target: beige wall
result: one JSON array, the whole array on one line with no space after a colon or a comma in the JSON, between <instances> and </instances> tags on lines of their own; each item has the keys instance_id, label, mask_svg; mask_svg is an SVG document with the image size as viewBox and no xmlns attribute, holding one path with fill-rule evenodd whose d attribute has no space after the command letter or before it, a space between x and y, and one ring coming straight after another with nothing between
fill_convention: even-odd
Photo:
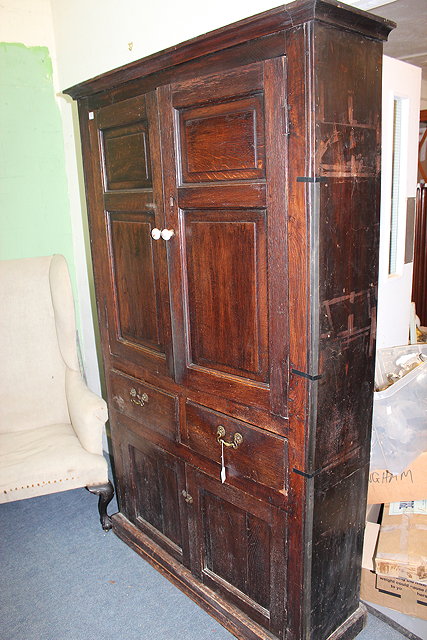
<instances>
[{"instance_id":1,"label":"beige wall","mask_svg":"<svg viewBox=\"0 0 427 640\"><path fill-rule=\"evenodd\" d=\"M52 5L58 60L58 71L60 83L63 88L168 47L216 28L271 8L284 3L277 0L218 0L211 2L196 0L161 0L157 2L150 0L93 0L89 2L85 0L53 0Z\"/></svg>"},{"instance_id":2,"label":"beige wall","mask_svg":"<svg viewBox=\"0 0 427 640\"><path fill-rule=\"evenodd\" d=\"M0 4L0 42L13 42L22 43L28 46L47 46L53 58L54 44L53 27L50 0L9 0Z\"/></svg>"}]
</instances>

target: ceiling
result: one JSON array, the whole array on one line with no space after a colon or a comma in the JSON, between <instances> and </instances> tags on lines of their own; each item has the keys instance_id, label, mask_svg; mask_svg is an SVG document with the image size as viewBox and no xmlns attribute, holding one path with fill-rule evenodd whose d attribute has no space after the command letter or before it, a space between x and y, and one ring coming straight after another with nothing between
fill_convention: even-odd
<instances>
[{"instance_id":1,"label":"ceiling","mask_svg":"<svg viewBox=\"0 0 427 640\"><path fill-rule=\"evenodd\" d=\"M397 23L397 28L391 32L389 39L384 46L384 53L389 56L400 59L423 68L423 80L427 81L427 0L352 0L345 0L350 4L361 9L368 10L375 14L391 20Z\"/></svg>"}]
</instances>

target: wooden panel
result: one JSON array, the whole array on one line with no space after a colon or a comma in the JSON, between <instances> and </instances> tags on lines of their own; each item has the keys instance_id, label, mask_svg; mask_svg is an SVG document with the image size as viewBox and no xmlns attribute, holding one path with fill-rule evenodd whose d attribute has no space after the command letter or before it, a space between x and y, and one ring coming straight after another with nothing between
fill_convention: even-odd
<instances>
[{"instance_id":1,"label":"wooden panel","mask_svg":"<svg viewBox=\"0 0 427 640\"><path fill-rule=\"evenodd\" d=\"M225 442L232 442L234 434L240 433L244 439L237 449L224 447L224 459L227 476L227 481L232 483L234 478L240 478L252 480L286 494L287 482L287 441L235 419L193 403L187 401L186 408L186 428L185 432L186 442L193 450L213 460L218 463L217 479L220 477L221 447L217 440L217 432L218 426L222 425L227 433L224 437Z\"/></svg>"},{"instance_id":2,"label":"wooden panel","mask_svg":"<svg viewBox=\"0 0 427 640\"><path fill-rule=\"evenodd\" d=\"M316 25L316 73L315 80L318 99L318 121L333 123L347 124L364 127L369 126L376 128L378 121L378 83L371 80L378 74L378 57L371 47L366 46L366 39L362 36L354 34L350 36L344 31L340 32L333 28L320 25ZM355 72L354 55L357 48L357 72ZM333 81L328 81L327 75L333 69ZM381 46L377 42L373 47L381 50ZM366 148L363 154L369 157L370 153L366 154ZM339 76L339 83L335 80Z\"/></svg>"},{"instance_id":3,"label":"wooden panel","mask_svg":"<svg viewBox=\"0 0 427 640\"><path fill-rule=\"evenodd\" d=\"M258 94L247 98L179 110L179 127L181 158L182 183L216 180L255 179L264 177L265 173L264 125L262 95Z\"/></svg>"},{"instance_id":4,"label":"wooden panel","mask_svg":"<svg viewBox=\"0 0 427 640\"><path fill-rule=\"evenodd\" d=\"M319 128L319 136L321 140L318 147L317 158L321 175L337 177L343 176L364 177L375 175L377 168L377 159L375 154L367 155L363 150L376 144L377 132L375 127L341 124L320 123Z\"/></svg>"},{"instance_id":5,"label":"wooden panel","mask_svg":"<svg viewBox=\"0 0 427 640\"><path fill-rule=\"evenodd\" d=\"M251 208L266 209L266 187L265 183L231 183L215 183L212 185L200 185L196 184L190 185L180 188L179 193L180 209L199 209L202 207L214 209L221 207L246 209Z\"/></svg>"},{"instance_id":6,"label":"wooden panel","mask_svg":"<svg viewBox=\"0 0 427 640\"><path fill-rule=\"evenodd\" d=\"M139 123L137 124L117 127L102 131L105 190L130 189L138 189L150 187L152 182L148 140L147 123Z\"/></svg>"},{"instance_id":7,"label":"wooden panel","mask_svg":"<svg viewBox=\"0 0 427 640\"><path fill-rule=\"evenodd\" d=\"M183 545L184 545L180 503L182 502L181 492L185 486L183 463L173 456L141 439L137 445L129 445L130 467L131 481L135 488L134 501L134 514L133 521L141 530L149 534L161 546L178 559L183 559Z\"/></svg>"},{"instance_id":8,"label":"wooden panel","mask_svg":"<svg viewBox=\"0 0 427 640\"><path fill-rule=\"evenodd\" d=\"M269 549L271 532L268 525L260 519L233 505L227 505L227 513L224 515L224 504L222 498L208 492L204 492L203 501L201 506L203 522L205 561L204 571L218 576L244 593L264 608L268 610L270 599L269 587L270 579ZM254 555L257 559L258 574L253 574L250 570L254 563ZM229 531L225 532L224 520ZM256 580L262 575L261 581Z\"/></svg>"},{"instance_id":9,"label":"wooden panel","mask_svg":"<svg viewBox=\"0 0 427 640\"><path fill-rule=\"evenodd\" d=\"M142 93L135 97L122 100L113 104L107 104L98 111L97 118L97 124L100 129L107 129L111 127L116 127L138 121L145 121L148 119L146 94Z\"/></svg>"},{"instance_id":10,"label":"wooden panel","mask_svg":"<svg viewBox=\"0 0 427 640\"><path fill-rule=\"evenodd\" d=\"M288 349L288 314L286 222L286 189L283 184L286 170L286 97L284 58L249 66L221 73L222 84L217 76L201 77L159 88L158 96L162 125L162 147L164 163L179 165L183 156L180 113L200 114L209 119L212 110L228 109L230 105L254 104L260 113L255 128L268 126L272 133L256 135L266 149L262 154L262 177L251 178L249 174L234 175L231 169L228 181L210 165L211 172L200 177L205 182L186 182L180 185L175 172L165 172L165 191L169 196L169 206L165 208L166 226L178 231L168 245L169 269L172 284L171 307L175 354L175 380L194 389L204 388L213 394L264 409L278 416L287 417ZM254 148L239 151L244 165L249 167L254 157ZM194 131L194 144L205 148L203 128ZM233 127L227 129L230 136L230 148L234 148ZM228 145L225 138L218 154L219 159ZM247 94L236 99L234 86ZM217 101L212 87L217 87L222 102ZM215 140L209 147L215 148Z\"/></svg>"},{"instance_id":11,"label":"wooden panel","mask_svg":"<svg viewBox=\"0 0 427 640\"><path fill-rule=\"evenodd\" d=\"M112 258L112 273L116 298L117 330L119 339L128 341L141 346L147 346L161 350L161 330L159 324L159 303L157 293L158 289L153 259L153 241L151 237L151 230L153 226L153 214L147 213L141 213L138 217L118 215L111 213L109 227Z\"/></svg>"},{"instance_id":12,"label":"wooden panel","mask_svg":"<svg viewBox=\"0 0 427 640\"><path fill-rule=\"evenodd\" d=\"M154 202L154 195L152 189L144 189L146 190L128 191L111 191L105 194L104 197L105 210L115 212L148 211L153 211L154 216L156 213L156 206Z\"/></svg>"},{"instance_id":13,"label":"wooden panel","mask_svg":"<svg viewBox=\"0 0 427 640\"><path fill-rule=\"evenodd\" d=\"M322 376L318 383L315 469L319 469L341 458L370 440L375 347L378 264L380 177L380 144L379 117L381 101L381 87L374 79L381 68L381 45L373 42L367 55L366 39L317 26L316 40L320 46L317 63L317 82L325 99L319 109L318 148L324 146L324 126L339 126L341 154L333 152L335 177L329 177L318 184L319 208L318 224L319 250L319 308L313 310L318 316L319 346L319 372ZM318 155L318 173L329 172L328 156ZM343 87L331 80L344 67L352 71L346 73Z\"/></svg>"},{"instance_id":14,"label":"wooden panel","mask_svg":"<svg viewBox=\"0 0 427 640\"><path fill-rule=\"evenodd\" d=\"M178 420L178 397L159 389L140 380L117 371L113 371L110 376L110 394L111 402L115 409L141 423L148 428L173 440L177 440Z\"/></svg>"},{"instance_id":15,"label":"wooden panel","mask_svg":"<svg viewBox=\"0 0 427 640\"><path fill-rule=\"evenodd\" d=\"M366 488L369 464L360 466L360 459L357 453L354 458L347 461L346 465L337 470L326 469L312 480L314 487L314 498L316 502L313 523L313 559L312 574L314 583L313 588L311 631L311 638L327 638L336 628L337 623L335 615L339 615L341 620L345 620L358 608L360 595L360 570L365 522L366 502ZM331 611L330 616L325 616L325 611Z\"/></svg>"},{"instance_id":16,"label":"wooden panel","mask_svg":"<svg viewBox=\"0 0 427 640\"><path fill-rule=\"evenodd\" d=\"M320 341L319 370L322 376L318 384L318 420L314 468L321 468L370 440L373 387L377 294L377 264L379 233L378 219L375 214L375 204L379 196L378 181L371 179L331 179L320 187L320 196L327 226L327 232L321 234L320 294L319 323ZM364 203L373 202L373 210Z\"/></svg>"},{"instance_id":17,"label":"wooden panel","mask_svg":"<svg viewBox=\"0 0 427 640\"><path fill-rule=\"evenodd\" d=\"M108 360L110 354L146 367L155 367L156 371L168 376L172 368L172 343L170 335L169 290L167 277L166 250L164 243L153 243L150 234L152 227L164 228L163 212L162 173L156 99L155 94L147 94L115 104L110 104L86 115L84 126L88 125L89 143L91 150L91 168L85 167L91 181L90 216L92 251L104 356ZM131 134L122 138L135 141L134 134L139 141L125 152L113 148L105 164L103 139L104 135L115 144L124 132ZM110 190L106 191L106 172L110 170ZM140 134L144 136L145 146L141 144Z\"/></svg>"},{"instance_id":18,"label":"wooden panel","mask_svg":"<svg viewBox=\"0 0 427 640\"><path fill-rule=\"evenodd\" d=\"M354 34L348 34L317 23L315 27L316 56L314 61L319 98L319 109L316 120L316 147L321 150L325 142L325 131L340 131L340 141L330 154L317 154L315 175L330 175L316 184L317 200L312 211L319 240L313 248L318 254L317 275L318 299L312 306L312 322L318 342L313 350L318 366L319 380L311 383L311 396L317 398L309 430L311 434L308 472L315 472L313 495L315 507L313 515L311 581L311 637L327 638L339 624L346 624L357 608L359 596L359 572L355 567L360 565L372 414L375 343L376 294L378 265L380 166L381 45ZM342 75L342 83L335 80Z\"/></svg>"},{"instance_id":19,"label":"wooden panel","mask_svg":"<svg viewBox=\"0 0 427 640\"><path fill-rule=\"evenodd\" d=\"M188 291L187 304L190 341L188 361L197 365L265 382L268 378L267 302L265 216L264 212L242 211L197 211L183 213L185 229L187 264L187 281Z\"/></svg>"},{"instance_id":20,"label":"wooden panel","mask_svg":"<svg viewBox=\"0 0 427 640\"><path fill-rule=\"evenodd\" d=\"M249 93L262 90L263 86L263 64L256 63L238 67L227 71L227 82L224 82L224 68L219 72L209 75L206 73L203 78L203 91L201 95L200 77L179 81L174 83L174 104L175 108L185 107L203 102L217 101L230 98L230 86L233 86L233 98L235 99L241 96L245 96Z\"/></svg>"},{"instance_id":21,"label":"wooden panel","mask_svg":"<svg viewBox=\"0 0 427 640\"><path fill-rule=\"evenodd\" d=\"M427 254L426 250L427 244L427 188L426 184L420 183L417 188L416 201L416 209L415 232L413 285L413 291L412 300L415 302L417 314L420 318L422 327L427 325Z\"/></svg>"},{"instance_id":22,"label":"wooden panel","mask_svg":"<svg viewBox=\"0 0 427 640\"><path fill-rule=\"evenodd\" d=\"M188 488L194 500L194 507L191 511L192 525L199 538L199 546L192 550L192 569L207 586L222 595L226 595L228 601L235 604L251 618L281 638L283 629L283 618L286 524L286 514L268 504L255 500L248 495L235 490L189 468L187 472Z\"/></svg>"},{"instance_id":23,"label":"wooden panel","mask_svg":"<svg viewBox=\"0 0 427 640\"><path fill-rule=\"evenodd\" d=\"M290 296L288 274L290 261L295 259L288 252L288 194L289 188L288 173L289 169L288 154L288 130L287 75L286 59L282 56L265 62L264 67L265 102L267 190L268 198L268 267L267 271L269 303L268 315L269 325L269 354L270 410L273 415L288 417L289 353L289 318ZM301 287L301 276L298 285Z\"/></svg>"}]
</instances>

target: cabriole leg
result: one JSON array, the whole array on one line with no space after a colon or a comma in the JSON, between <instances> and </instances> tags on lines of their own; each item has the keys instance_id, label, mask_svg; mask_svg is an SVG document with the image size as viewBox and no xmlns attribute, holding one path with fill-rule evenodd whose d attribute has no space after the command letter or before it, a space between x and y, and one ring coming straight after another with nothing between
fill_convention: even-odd
<instances>
[{"instance_id":1,"label":"cabriole leg","mask_svg":"<svg viewBox=\"0 0 427 640\"><path fill-rule=\"evenodd\" d=\"M109 481L107 484L94 486L87 486L87 490L92 493L99 496L98 507L102 528L106 531L110 530L112 527L111 517L107 513L107 507L114 495L114 489L112 484Z\"/></svg>"}]
</instances>

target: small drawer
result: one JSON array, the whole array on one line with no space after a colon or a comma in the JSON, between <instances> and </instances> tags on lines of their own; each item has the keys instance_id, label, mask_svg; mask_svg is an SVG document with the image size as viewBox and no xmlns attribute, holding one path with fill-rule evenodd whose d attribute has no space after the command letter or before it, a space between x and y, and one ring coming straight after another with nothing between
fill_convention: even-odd
<instances>
[{"instance_id":1,"label":"small drawer","mask_svg":"<svg viewBox=\"0 0 427 640\"><path fill-rule=\"evenodd\" d=\"M114 409L136 420L150 429L162 434L171 439L176 440L178 421L178 401L177 397L135 378L115 371L110 374L111 401Z\"/></svg>"},{"instance_id":2,"label":"small drawer","mask_svg":"<svg viewBox=\"0 0 427 640\"><path fill-rule=\"evenodd\" d=\"M216 462L221 465L221 437L229 446L224 445L224 454L227 478L235 477L248 479L281 492L285 492L287 485L287 440L217 412L188 401L186 405L187 443L192 450Z\"/></svg>"}]
</instances>

